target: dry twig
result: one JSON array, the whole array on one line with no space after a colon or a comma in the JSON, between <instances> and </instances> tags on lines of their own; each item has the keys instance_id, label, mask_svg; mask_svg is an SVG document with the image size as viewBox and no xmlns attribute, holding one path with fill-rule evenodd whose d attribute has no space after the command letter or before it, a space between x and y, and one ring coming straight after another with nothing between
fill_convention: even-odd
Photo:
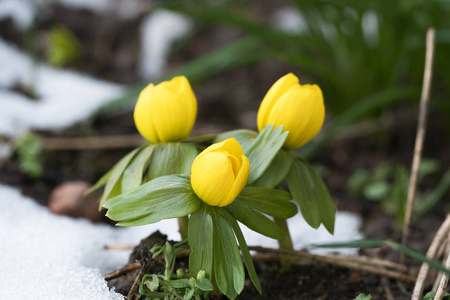
<instances>
[{"instance_id":1,"label":"dry twig","mask_svg":"<svg viewBox=\"0 0 450 300\"><path fill-rule=\"evenodd\" d=\"M434 259L441 244L446 239L447 235L450 230L450 214L448 214L444 222L439 229L436 234L427 252L427 258ZM426 278L430 267L427 263L422 263L417 279L413 292L413 296L412 296L411 300L417 300L421 299L422 294Z\"/></svg>"},{"instance_id":2,"label":"dry twig","mask_svg":"<svg viewBox=\"0 0 450 300\"><path fill-rule=\"evenodd\" d=\"M422 91L420 103L420 107L418 125L411 173L408 191L407 202L405 211L405 215L402 234L402 244L406 245L407 243L409 233L409 229L413 208L415 192L417 182L417 178L426 130L426 123L427 111L429 99L432 75L432 68L434 55L435 35L435 28L431 28L427 30L426 45L426 57ZM400 262L404 263L404 255L401 255Z\"/></svg>"},{"instance_id":3,"label":"dry twig","mask_svg":"<svg viewBox=\"0 0 450 300\"><path fill-rule=\"evenodd\" d=\"M389 285L389 281L387 277L382 277L381 280L386 297L387 300L393 300L396 298L394 298L391 290Z\"/></svg>"},{"instance_id":4,"label":"dry twig","mask_svg":"<svg viewBox=\"0 0 450 300\"><path fill-rule=\"evenodd\" d=\"M131 135L102 136L83 138L46 138L42 139L42 150L77 150L100 149L128 148L140 146L145 142L141 135L137 134Z\"/></svg>"},{"instance_id":5,"label":"dry twig","mask_svg":"<svg viewBox=\"0 0 450 300\"><path fill-rule=\"evenodd\" d=\"M105 248L107 250L131 250L135 248L135 245L123 244L108 244L110 245L106 245Z\"/></svg>"},{"instance_id":6,"label":"dry twig","mask_svg":"<svg viewBox=\"0 0 450 300\"><path fill-rule=\"evenodd\" d=\"M436 294L434 300L441 300L444 296L447 286L449 278L448 275L444 274L442 274L438 289ZM450 250L449 252L446 260L445 267L448 268L450 267Z\"/></svg>"},{"instance_id":7,"label":"dry twig","mask_svg":"<svg viewBox=\"0 0 450 300\"><path fill-rule=\"evenodd\" d=\"M144 274L143 275L143 270L142 268L136 277L133 283L127 296L127 299L131 300L135 299L140 282ZM138 297L137 299L139 299ZM139 296L140 298L140 295Z\"/></svg>"},{"instance_id":8,"label":"dry twig","mask_svg":"<svg viewBox=\"0 0 450 300\"><path fill-rule=\"evenodd\" d=\"M104 278L108 281L119 277L133 271L141 268L142 267L140 263L138 262L134 262L136 263L129 264L122 268L111 272L105 275Z\"/></svg>"},{"instance_id":9,"label":"dry twig","mask_svg":"<svg viewBox=\"0 0 450 300\"><path fill-rule=\"evenodd\" d=\"M354 259L356 258L351 256L329 255L316 255L305 252L285 249L275 249L260 247L258 246L254 247L248 246L249 250L254 251L279 255L280 254L286 254L313 261L318 261L330 264L337 265L348 268L368 272L402 281L414 282L416 278L402 272L388 270L380 266L380 259L373 259L366 257L362 259ZM264 261L268 259L266 256L263 256ZM390 261L389 263L383 263L386 265L391 265Z\"/></svg>"}]
</instances>

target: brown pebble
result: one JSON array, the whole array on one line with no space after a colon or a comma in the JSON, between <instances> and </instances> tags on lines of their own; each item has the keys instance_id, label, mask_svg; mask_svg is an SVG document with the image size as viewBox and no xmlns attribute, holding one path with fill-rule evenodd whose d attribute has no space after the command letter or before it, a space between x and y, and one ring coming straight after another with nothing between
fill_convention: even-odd
<instances>
[{"instance_id":1,"label":"brown pebble","mask_svg":"<svg viewBox=\"0 0 450 300\"><path fill-rule=\"evenodd\" d=\"M52 192L49 198L49 210L55 214L70 216L76 218L85 218L95 222L101 221L105 214L98 210L98 200L101 194L101 189L99 192L98 190L84 197L84 192L92 186L88 183L83 181L69 181L57 186Z\"/></svg>"}]
</instances>

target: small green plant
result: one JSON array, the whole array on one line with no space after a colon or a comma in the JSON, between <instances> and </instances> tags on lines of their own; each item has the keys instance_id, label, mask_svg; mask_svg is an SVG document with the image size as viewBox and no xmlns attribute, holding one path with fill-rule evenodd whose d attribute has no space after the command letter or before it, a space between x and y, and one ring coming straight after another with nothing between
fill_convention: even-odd
<instances>
[{"instance_id":1,"label":"small green plant","mask_svg":"<svg viewBox=\"0 0 450 300\"><path fill-rule=\"evenodd\" d=\"M35 134L29 132L14 140L14 150L19 160L20 165L20 169L24 172L35 178L42 176L43 168L40 157L42 149L41 148L41 141L39 137Z\"/></svg>"},{"instance_id":2,"label":"small green plant","mask_svg":"<svg viewBox=\"0 0 450 300\"><path fill-rule=\"evenodd\" d=\"M372 300L372 296L370 294L366 296L366 295L362 293L358 295L355 299L356 300Z\"/></svg>"},{"instance_id":3,"label":"small green plant","mask_svg":"<svg viewBox=\"0 0 450 300\"><path fill-rule=\"evenodd\" d=\"M362 197L370 201L375 201L380 202L386 212L392 214L396 215L398 227L403 224L404 210L406 203L410 174L405 166L401 165L394 165L388 162L382 162L376 166L375 170L361 169L355 172L348 181L348 189L354 195ZM429 193L421 192L416 192L416 214L414 218L416 220L423 216L423 214L431 210L437 202L445 193L450 186L450 170L443 177L437 187ZM418 178L419 183L427 176L438 173L439 165L437 161L432 159L423 159L419 167Z\"/></svg>"},{"instance_id":4,"label":"small green plant","mask_svg":"<svg viewBox=\"0 0 450 300\"><path fill-rule=\"evenodd\" d=\"M164 245L155 244L150 251L153 253L152 257L154 258L163 253L165 258L166 266L164 275L149 274L145 274L142 279L139 288L139 294L146 296L147 300L156 299L172 300L179 299L188 300L193 299L198 300L207 298L208 293L214 289L212 282L204 275L206 275L205 271L201 270L198 272L196 278L192 277L184 272L181 268L176 271L176 274L173 274L176 259L176 255L183 250L188 249L187 240L182 240L184 241L172 245L168 242Z\"/></svg>"},{"instance_id":5,"label":"small green plant","mask_svg":"<svg viewBox=\"0 0 450 300\"><path fill-rule=\"evenodd\" d=\"M76 36L70 31L66 28L62 26L58 26L51 29L49 33L48 42L47 55L47 59L50 65L60 68L70 63L76 62L80 58L81 54L81 46Z\"/></svg>"}]
</instances>

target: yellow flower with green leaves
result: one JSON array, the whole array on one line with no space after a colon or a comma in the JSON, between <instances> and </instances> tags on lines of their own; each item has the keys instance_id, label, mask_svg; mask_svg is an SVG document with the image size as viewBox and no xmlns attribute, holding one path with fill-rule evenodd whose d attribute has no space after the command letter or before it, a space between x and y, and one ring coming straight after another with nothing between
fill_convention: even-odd
<instances>
[{"instance_id":1,"label":"yellow flower with green leaves","mask_svg":"<svg viewBox=\"0 0 450 300\"><path fill-rule=\"evenodd\" d=\"M290 73L281 78L271 87L261 103L258 113L257 120L258 129L260 131L269 124L273 123L275 128L283 124L283 131L290 131L284 145L284 149L291 150L299 148L312 139L320 130L323 124L325 116L325 111L323 95L319 86L310 84L300 85L297 77L294 74Z\"/></svg>"},{"instance_id":2,"label":"yellow flower with green leaves","mask_svg":"<svg viewBox=\"0 0 450 300\"><path fill-rule=\"evenodd\" d=\"M241 146L234 138L230 138L222 142L214 144L210 146L197 156L192 165L191 172L191 184L194 191L199 198L206 203L212 206L224 207L232 203L246 185L250 169L250 164L248 158L243 155L243 151Z\"/></svg>"},{"instance_id":3,"label":"yellow flower with green leaves","mask_svg":"<svg viewBox=\"0 0 450 300\"><path fill-rule=\"evenodd\" d=\"M197 103L196 98L188 80L183 76L178 76L169 81L165 81L157 85L149 84L140 94L134 112L134 118L136 126L141 135L154 144L180 141L186 138L190 133L195 123L197 112Z\"/></svg>"}]
</instances>

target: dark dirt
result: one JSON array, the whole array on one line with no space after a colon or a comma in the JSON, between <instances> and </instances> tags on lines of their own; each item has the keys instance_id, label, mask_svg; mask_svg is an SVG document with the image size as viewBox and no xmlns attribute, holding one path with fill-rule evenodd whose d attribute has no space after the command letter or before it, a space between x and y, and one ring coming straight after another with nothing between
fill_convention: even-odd
<instances>
[{"instance_id":1,"label":"dark dirt","mask_svg":"<svg viewBox=\"0 0 450 300\"><path fill-rule=\"evenodd\" d=\"M372 274L335 266L318 262L313 262L293 265L290 269L282 271L279 261L255 261L255 265L263 290L261 295L247 277L244 290L237 299L277 299L281 300L298 299L353 299L360 293L371 294L376 299L383 299L387 297L379 276ZM153 259L149 251L155 243L163 245L166 241L166 236L157 231L145 239L135 248L130 256L129 263L139 261L144 267L143 274L164 274L164 261ZM117 292L127 295L140 270L135 270L109 283L115 286ZM396 300L409 299L410 296L404 293L395 281L389 281L389 287ZM176 267L186 269L187 259L180 259ZM402 283L404 289L412 289L413 285ZM226 297L211 295L210 299L226 299Z\"/></svg>"},{"instance_id":2,"label":"dark dirt","mask_svg":"<svg viewBox=\"0 0 450 300\"><path fill-rule=\"evenodd\" d=\"M379 163L387 160L409 166L412 158L416 130L417 110L409 102L392 107L390 113L394 119L393 126L386 131L356 138L330 141L311 162L327 167L326 182L339 210L350 211L360 215L363 221L362 230L367 238L376 238L398 240L400 231L396 226L394 217L386 214L378 203L367 201L349 194L346 185L349 178L359 168L373 168ZM112 14L99 16L83 10L74 10L51 4L46 13L37 19L37 52L39 58L44 59L46 36L49 28L61 24L73 32L82 44L82 59L69 67L97 77L123 84L135 84L143 80L135 73L140 44L139 37L139 27L144 14L132 21L122 21ZM272 61L226 72L193 87L197 97L199 109L197 123L192 134L209 132L214 133L237 128L256 129L256 111L265 93L275 80L287 73L298 71L276 61ZM263 288L263 294L259 296L248 280L240 299L352 299L360 293L372 294L375 299L386 299L379 276L318 263L294 266L287 272L278 274L279 266L274 262L259 261L255 263ZM5 162L0 169L0 183L19 187L23 192L46 206L52 188L68 180L84 180L93 183L131 149L114 150L60 151L46 151L41 154L45 172L41 178L32 178L20 171L16 156ZM38 132L43 136L81 137L136 133L131 112L120 112L114 115L99 116L58 132ZM241 33L218 25L200 29L178 52L173 53L167 69L174 69L183 62L191 60L239 37ZM448 140L448 123L444 114L432 105L423 156L436 159L441 163L442 171L419 187L425 191L434 188L440 177L450 163ZM410 246L424 253L449 209L448 191L436 208L412 227ZM130 262L142 260L151 273L163 272L165 265L151 260L146 254L155 242L164 243L166 237L156 234L144 240L130 258ZM23 35L15 29L10 20L2 20L0 24L0 36L22 49L26 48ZM115 290L125 295L138 272L138 270L114 282ZM370 256L397 260L397 253L386 249L361 251ZM264 17L276 6L275 1L264 1L255 8ZM401 290L397 282L389 281L395 299L410 299ZM417 262L409 261L410 266L417 267ZM25 88L18 86L19 90L28 93ZM411 291L411 286L406 284L405 289Z\"/></svg>"}]
</instances>

